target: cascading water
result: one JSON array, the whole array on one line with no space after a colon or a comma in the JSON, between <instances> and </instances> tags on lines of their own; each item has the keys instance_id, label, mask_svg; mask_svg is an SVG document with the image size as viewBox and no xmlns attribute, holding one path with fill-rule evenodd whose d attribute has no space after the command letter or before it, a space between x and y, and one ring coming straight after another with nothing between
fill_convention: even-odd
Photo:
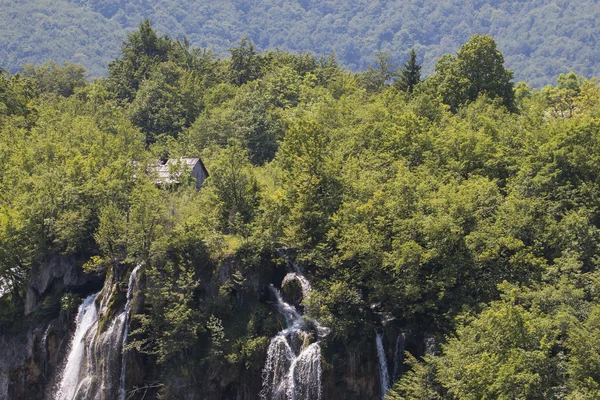
<instances>
[{"instance_id":1,"label":"cascading water","mask_svg":"<svg viewBox=\"0 0 600 400\"><path fill-rule=\"evenodd\" d=\"M272 286L270 288L276 298L278 311L282 314L286 322L286 328L271 340L267 353L267 359L262 373L263 381L263 387L259 397L264 400L320 400L322 395L321 380L322 373L320 340L329 333L329 329L320 325L317 321L303 316L297 311L295 307L285 302L277 289ZM297 271L287 274L283 281L297 279L300 283L304 298L309 294L312 289L309 282L298 269L293 268ZM313 343L309 344L311 338L316 339Z\"/></svg>"},{"instance_id":2,"label":"cascading water","mask_svg":"<svg viewBox=\"0 0 600 400\"><path fill-rule=\"evenodd\" d=\"M383 332L376 332L376 343L379 366L380 385L381 391L381 399L383 400L389 389L390 385L389 375L386 356L383 344Z\"/></svg>"},{"instance_id":3,"label":"cascading water","mask_svg":"<svg viewBox=\"0 0 600 400\"><path fill-rule=\"evenodd\" d=\"M138 272L141 266L142 265L137 265L131 273L129 280L126 305L122 314L124 329L123 327L122 346L122 356L120 380L119 400L125 400L126 392L125 386L126 376L126 347L128 339L129 327L129 320L131 307L131 303Z\"/></svg>"},{"instance_id":4,"label":"cascading water","mask_svg":"<svg viewBox=\"0 0 600 400\"><path fill-rule=\"evenodd\" d=\"M70 346L69 353L65 367L62 374L56 395L56 400L70 400L77 397L81 378L81 368L84 363L86 348L86 337L91 328L97 321L98 315L95 302L98 295L97 293L86 298L79 308L76 321L76 329Z\"/></svg>"},{"instance_id":5,"label":"cascading water","mask_svg":"<svg viewBox=\"0 0 600 400\"><path fill-rule=\"evenodd\" d=\"M77 325L65 368L54 400L123 400L126 396L125 386L126 370L126 355L124 350L128 340L128 327L135 284L140 266L137 266L130 275L125 307L122 312L113 319L103 331L99 331L98 310L96 306L96 300L98 294L88 297L79 308L77 319ZM111 297L115 292L116 283L107 281L103 292L103 297L100 301L100 313L106 312Z\"/></svg>"},{"instance_id":6,"label":"cascading water","mask_svg":"<svg viewBox=\"0 0 600 400\"><path fill-rule=\"evenodd\" d=\"M321 381L322 370L321 361L321 349L319 343L315 342L306 347L293 361L288 375L288 385L286 394L288 398L297 400L304 399L321 399L322 392Z\"/></svg>"},{"instance_id":7,"label":"cascading water","mask_svg":"<svg viewBox=\"0 0 600 400\"><path fill-rule=\"evenodd\" d=\"M425 354L432 355L434 355L437 347L436 342L434 337L428 334L427 333L424 337L424 344Z\"/></svg>"},{"instance_id":8,"label":"cascading water","mask_svg":"<svg viewBox=\"0 0 600 400\"><path fill-rule=\"evenodd\" d=\"M394 363L393 380L397 379L401 371L401 369L404 363L404 358L405 340L406 336L404 332L400 332L397 337L395 351Z\"/></svg>"},{"instance_id":9,"label":"cascading water","mask_svg":"<svg viewBox=\"0 0 600 400\"><path fill-rule=\"evenodd\" d=\"M289 282L294 280L298 280L302 289L303 296L309 294L312 290L312 288L309 282L306 278L305 276L298 272L300 270L296 270L296 272L291 272L287 274L284 278L282 282L282 287Z\"/></svg>"}]
</instances>

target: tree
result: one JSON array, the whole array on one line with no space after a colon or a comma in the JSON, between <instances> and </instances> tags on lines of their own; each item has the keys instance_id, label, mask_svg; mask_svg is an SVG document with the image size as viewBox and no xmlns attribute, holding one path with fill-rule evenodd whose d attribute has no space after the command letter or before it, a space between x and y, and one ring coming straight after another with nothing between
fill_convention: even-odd
<instances>
[{"instance_id":1,"label":"tree","mask_svg":"<svg viewBox=\"0 0 600 400\"><path fill-rule=\"evenodd\" d=\"M258 183L251 170L251 165L248 158L248 152L237 142L233 140L231 144L225 148L212 168L209 180L210 184L215 190L220 201L220 208L223 227L226 232L235 233L242 224L250 223L258 203Z\"/></svg>"},{"instance_id":2,"label":"tree","mask_svg":"<svg viewBox=\"0 0 600 400\"><path fill-rule=\"evenodd\" d=\"M474 34L470 40L461 47L456 56L446 55L440 58L435 66L436 74L429 79L430 89L440 94L445 104L449 105L454 112L466 103L474 101L478 96L483 94L492 99L499 99L504 106L510 109L514 108L513 71L505 69L503 54L497 50L496 42L489 35L480 35Z\"/></svg>"},{"instance_id":3,"label":"tree","mask_svg":"<svg viewBox=\"0 0 600 400\"><path fill-rule=\"evenodd\" d=\"M18 74L10 75L8 71L0 68L0 123L2 120L1 116L16 115L27 117L33 109L30 105L30 101L34 96L35 92L34 88L35 86L31 79L27 79Z\"/></svg>"},{"instance_id":4,"label":"tree","mask_svg":"<svg viewBox=\"0 0 600 400\"><path fill-rule=\"evenodd\" d=\"M412 93L415 86L421 82L421 65L417 63L417 55L415 49L413 48L410 54L409 59L403 66L400 71L399 78L395 83L398 88L403 91L410 93Z\"/></svg>"},{"instance_id":5,"label":"tree","mask_svg":"<svg viewBox=\"0 0 600 400\"><path fill-rule=\"evenodd\" d=\"M364 83L368 90L375 92L381 91L386 86L392 82L392 81L397 75L396 69L394 69L391 60L391 53L379 51L376 56L374 64L369 66L367 71L362 76Z\"/></svg>"},{"instance_id":6,"label":"tree","mask_svg":"<svg viewBox=\"0 0 600 400\"><path fill-rule=\"evenodd\" d=\"M76 88L86 86L88 83L85 77L87 71L83 66L66 62L61 66L57 65L54 61L50 61L41 66L35 66L29 63L23 67L23 76L31 79L36 84L37 88L40 93L55 93L62 96L67 97L72 95Z\"/></svg>"},{"instance_id":7,"label":"tree","mask_svg":"<svg viewBox=\"0 0 600 400\"><path fill-rule=\"evenodd\" d=\"M584 82L584 78L578 76L573 72L566 74L560 74L558 78L556 87L549 85L543 88L542 93L548 104L552 109L552 115L557 116L561 116L572 117L577 108L576 101L581 91L581 87Z\"/></svg>"},{"instance_id":8,"label":"tree","mask_svg":"<svg viewBox=\"0 0 600 400\"><path fill-rule=\"evenodd\" d=\"M148 78L141 83L138 91L130 106L130 117L133 123L139 127L146 135L146 144L154 143L159 135L164 134L176 137L183 128L190 126L200 112L202 96L202 81L194 72L184 70L173 63L167 62L156 66Z\"/></svg>"},{"instance_id":9,"label":"tree","mask_svg":"<svg viewBox=\"0 0 600 400\"><path fill-rule=\"evenodd\" d=\"M315 245L324 239L331 224L330 218L339 206L341 188L336 164L330 160L331 144L331 138L325 127L315 118L303 116L298 118L290 124L286 137L279 150L276 159L283 172L282 186L286 192L286 199L290 212L288 219L289 225L287 231L290 241L296 245Z\"/></svg>"},{"instance_id":10,"label":"tree","mask_svg":"<svg viewBox=\"0 0 600 400\"><path fill-rule=\"evenodd\" d=\"M172 44L167 36L159 37L147 18L140 25L139 29L128 36L121 46L121 51L122 57L110 63L108 67L109 71L108 82L109 87L119 100L127 102L131 102L134 98L137 90L143 80L147 78L155 65L162 62L167 61Z\"/></svg>"},{"instance_id":11,"label":"tree","mask_svg":"<svg viewBox=\"0 0 600 400\"><path fill-rule=\"evenodd\" d=\"M239 46L228 49L231 54L231 59L229 69L229 73L231 82L239 86L256 79L261 75L261 56L255 52L253 43L246 38L244 38L240 41Z\"/></svg>"},{"instance_id":12,"label":"tree","mask_svg":"<svg viewBox=\"0 0 600 400\"><path fill-rule=\"evenodd\" d=\"M408 352L405 364L407 364L410 368L395 385L391 388L389 392L385 397L386 400L440 400L444 398L443 391L435 379L435 364L431 361L435 356L428 355L424 357L425 362L420 362Z\"/></svg>"},{"instance_id":13,"label":"tree","mask_svg":"<svg viewBox=\"0 0 600 400\"><path fill-rule=\"evenodd\" d=\"M569 354L568 371L570 376L570 387L579 395L572 398L598 398L600 394L600 359L599 344L598 338L600 338L600 307L595 303L591 308L591 310L585 321L571 330L567 344L570 351Z\"/></svg>"}]
</instances>

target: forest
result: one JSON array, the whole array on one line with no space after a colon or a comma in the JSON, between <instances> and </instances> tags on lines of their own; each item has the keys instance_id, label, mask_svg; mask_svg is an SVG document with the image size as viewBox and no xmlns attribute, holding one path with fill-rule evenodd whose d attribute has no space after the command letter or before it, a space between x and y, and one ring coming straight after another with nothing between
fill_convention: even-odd
<instances>
[{"instance_id":1,"label":"forest","mask_svg":"<svg viewBox=\"0 0 600 400\"><path fill-rule=\"evenodd\" d=\"M266 0L226 0L222 1L188 0L143 1L139 0L4 0L0 5L0 59L3 67L17 73L24 63L42 64L52 59L61 65L66 60L84 65L92 77L106 76L108 63L118 55L120 43L145 18L150 18L159 30L181 40L185 35L195 47L212 48L220 57L226 57L229 49L245 36L254 42L258 51L278 48L293 52L310 52L318 56L334 54L341 65L355 72L364 71L374 60L377 51L390 52L392 61L397 67L404 63L413 47L417 49L426 75L433 74L435 62L444 54L453 53L474 34L488 34L496 39L509 67L515 71L516 81L524 81L537 89L554 82L559 74L571 71L589 77L600 74L598 67L600 50L600 9L596 0L580 0L576 2L564 0L421 0L415 1L393 0L284 0L275 2Z\"/></svg>"},{"instance_id":2,"label":"forest","mask_svg":"<svg viewBox=\"0 0 600 400\"><path fill-rule=\"evenodd\" d=\"M80 327L83 305L97 304L96 336L88 346L107 346L117 321L125 333L119 357L108 351L98 361L105 384L114 373L128 399L289 399L290 384L317 370L294 372L283 396L265 377L271 370L272 347L291 320L311 327L299 348L311 348L311 365L318 365L318 389L296 386L295 399L599 399L600 393L600 84L573 72L558 75L554 84L537 89L515 80L495 40L489 35L470 35L456 52L439 57L430 76L423 74L419 48L413 49L399 69L386 53L378 52L364 73L343 68L336 57L272 50L260 52L248 38L229 48L227 58L160 33L145 19L124 41L106 76L90 81L82 65L51 62L25 65L19 73L0 70L0 319L0 343L22 343L0 357L0 398L21 399L68 398L54 392L75 326ZM169 171L179 179L158 186L154 165L160 160L200 156L210 175L199 191L179 163ZM73 398L126 398L107 393ZM291 272L300 284L284 288Z\"/></svg>"}]
</instances>

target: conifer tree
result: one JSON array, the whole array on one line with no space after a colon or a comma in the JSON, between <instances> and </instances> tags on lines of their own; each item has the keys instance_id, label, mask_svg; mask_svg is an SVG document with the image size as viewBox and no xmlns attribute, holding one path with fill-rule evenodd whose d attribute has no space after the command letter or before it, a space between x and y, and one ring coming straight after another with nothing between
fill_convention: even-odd
<instances>
[{"instance_id":1,"label":"conifer tree","mask_svg":"<svg viewBox=\"0 0 600 400\"><path fill-rule=\"evenodd\" d=\"M408 61L401 68L398 80L397 79L396 84L397 88L408 93L412 93L414 88L417 84L421 82L421 65L417 63L417 55L414 47L411 51Z\"/></svg>"}]
</instances>

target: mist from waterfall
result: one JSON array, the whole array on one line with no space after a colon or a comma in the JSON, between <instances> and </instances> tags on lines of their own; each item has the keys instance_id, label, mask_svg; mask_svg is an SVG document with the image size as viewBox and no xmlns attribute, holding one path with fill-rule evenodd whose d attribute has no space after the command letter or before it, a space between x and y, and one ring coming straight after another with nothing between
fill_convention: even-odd
<instances>
[{"instance_id":1,"label":"mist from waterfall","mask_svg":"<svg viewBox=\"0 0 600 400\"><path fill-rule=\"evenodd\" d=\"M72 340L69 347L69 354L63 371L61 377L56 394L56 400L70 400L76 397L80 385L81 371L85 359L87 348L86 337L92 326L97 323L98 315L95 302L98 294L94 294L87 297L79 307L76 319L76 329Z\"/></svg>"},{"instance_id":2,"label":"mist from waterfall","mask_svg":"<svg viewBox=\"0 0 600 400\"><path fill-rule=\"evenodd\" d=\"M95 400L124 400L126 396L125 384L126 378L126 358L125 347L128 340L130 316L133 296L138 273L140 266L137 266L130 274L125 307L122 312L110 321L106 321L107 326L100 332L99 316L106 313L110 299L114 294L119 283L107 281L100 302L100 311L96 305L96 300L99 294L92 295L85 299L79 308L74 336L69 351L66 364L57 390L54 396L54 400L72 400L76 399Z\"/></svg>"},{"instance_id":3,"label":"mist from waterfall","mask_svg":"<svg viewBox=\"0 0 600 400\"><path fill-rule=\"evenodd\" d=\"M390 387L390 382L387 361L385 351L383 344L383 332L376 332L376 341L377 353L379 364L380 390L381 388L381 399L384 400L384 397L387 393Z\"/></svg>"},{"instance_id":4,"label":"mist from waterfall","mask_svg":"<svg viewBox=\"0 0 600 400\"><path fill-rule=\"evenodd\" d=\"M320 400L322 396L322 389L321 380L322 372L320 340L329 334L329 329L322 326L315 320L302 316L295 307L284 301L279 290L271 285L270 289L276 298L278 311L284 318L286 322L286 328L277 334L271 341L267 353L267 359L262 373L263 385L259 396L263 400ZM286 275L284 283L295 279L299 281L305 299L312 289L306 278L296 266L295 271Z\"/></svg>"},{"instance_id":5,"label":"mist from waterfall","mask_svg":"<svg viewBox=\"0 0 600 400\"><path fill-rule=\"evenodd\" d=\"M137 279L137 274L141 266L138 264L131 273L129 278L126 304L123 313L118 317L123 319L122 351L122 357L120 379L119 400L125 400L126 394L126 346L128 341L130 313L135 284Z\"/></svg>"},{"instance_id":6,"label":"mist from waterfall","mask_svg":"<svg viewBox=\"0 0 600 400\"><path fill-rule=\"evenodd\" d=\"M434 355L436 351L437 347L437 345L434 337L428 334L425 334L424 339L424 350L425 354L430 355Z\"/></svg>"},{"instance_id":7,"label":"mist from waterfall","mask_svg":"<svg viewBox=\"0 0 600 400\"><path fill-rule=\"evenodd\" d=\"M401 371L402 367L404 363L404 357L405 343L406 335L404 332L400 332L397 337L396 341L394 361L394 368L392 377L395 381L397 379Z\"/></svg>"}]
</instances>

